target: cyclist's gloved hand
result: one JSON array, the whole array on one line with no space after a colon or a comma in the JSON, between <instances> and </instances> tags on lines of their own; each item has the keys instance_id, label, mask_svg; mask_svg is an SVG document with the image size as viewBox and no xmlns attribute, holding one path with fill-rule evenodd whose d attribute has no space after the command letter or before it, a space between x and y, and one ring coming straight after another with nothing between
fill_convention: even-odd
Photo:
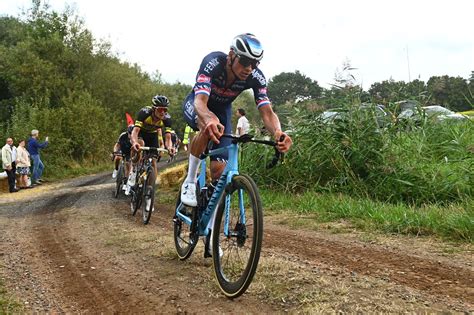
<instances>
[{"instance_id":1,"label":"cyclist's gloved hand","mask_svg":"<svg viewBox=\"0 0 474 315\"><path fill-rule=\"evenodd\" d=\"M292 145L293 142L292 141L291 137L282 131L277 129L274 135L275 141L277 142L277 146L276 146L278 150L279 151L284 153L288 151Z\"/></svg>"}]
</instances>

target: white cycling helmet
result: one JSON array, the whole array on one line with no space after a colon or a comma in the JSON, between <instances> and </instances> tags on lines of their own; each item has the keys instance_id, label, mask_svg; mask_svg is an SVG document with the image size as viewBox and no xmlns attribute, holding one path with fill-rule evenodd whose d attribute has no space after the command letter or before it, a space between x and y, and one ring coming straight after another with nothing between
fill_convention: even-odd
<instances>
[{"instance_id":1,"label":"white cycling helmet","mask_svg":"<svg viewBox=\"0 0 474 315\"><path fill-rule=\"evenodd\" d=\"M254 60L260 61L263 57L263 50L262 46L260 42L254 35L249 33L244 33L246 34L241 34L235 37L234 38L230 47L237 55L242 55Z\"/></svg>"}]
</instances>

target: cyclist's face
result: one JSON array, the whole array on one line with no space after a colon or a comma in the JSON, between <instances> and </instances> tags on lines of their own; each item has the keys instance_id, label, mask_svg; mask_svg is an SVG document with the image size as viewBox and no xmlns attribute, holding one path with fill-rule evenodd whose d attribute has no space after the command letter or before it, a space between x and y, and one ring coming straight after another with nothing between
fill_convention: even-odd
<instances>
[{"instance_id":1,"label":"cyclist's face","mask_svg":"<svg viewBox=\"0 0 474 315\"><path fill-rule=\"evenodd\" d=\"M155 115L161 119L165 117L166 114L168 109L164 107L156 107L154 111Z\"/></svg>"},{"instance_id":2,"label":"cyclist's face","mask_svg":"<svg viewBox=\"0 0 474 315\"><path fill-rule=\"evenodd\" d=\"M243 58L245 59L247 57L240 57L236 55L232 50L230 53L231 59L233 61L231 64L232 69L236 76L241 80L246 80L247 78L252 72L256 66L254 62L248 63L246 62L247 60L241 63L239 58Z\"/></svg>"}]
</instances>

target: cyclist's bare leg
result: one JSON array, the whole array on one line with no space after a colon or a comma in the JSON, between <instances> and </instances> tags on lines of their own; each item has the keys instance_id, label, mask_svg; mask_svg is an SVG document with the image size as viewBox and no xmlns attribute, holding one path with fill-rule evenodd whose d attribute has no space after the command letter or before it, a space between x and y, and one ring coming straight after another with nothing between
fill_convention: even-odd
<instances>
[{"instance_id":1,"label":"cyclist's bare leg","mask_svg":"<svg viewBox=\"0 0 474 315\"><path fill-rule=\"evenodd\" d=\"M210 167L211 177L213 181L219 179L225 168L226 164L226 163L218 161L211 161Z\"/></svg>"},{"instance_id":2,"label":"cyclist's bare leg","mask_svg":"<svg viewBox=\"0 0 474 315\"><path fill-rule=\"evenodd\" d=\"M129 160L127 161L126 159L125 166L125 177L128 178L130 172L131 166L131 161Z\"/></svg>"},{"instance_id":3,"label":"cyclist's bare leg","mask_svg":"<svg viewBox=\"0 0 474 315\"><path fill-rule=\"evenodd\" d=\"M122 157L118 155L117 154L114 158L114 169L117 170L118 170L120 161L121 161Z\"/></svg>"},{"instance_id":4,"label":"cyclist's bare leg","mask_svg":"<svg viewBox=\"0 0 474 315\"><path fill-rule=\"evenodd\" d=\"M157 178L158 172L157 166L157 162L156 158L153 158L152 160L152 164L154 171L155 175L155 179Z\"/></svg>"},{"instance_id":5,"label":"cyclist's bare leg","mask_svg":"<svg viewBox=\"0 0 474 315\"><path fill-rule=\"evenodd\" d=\"M141 160L142 155L141 152L138 152L132 148L131 151L131 167L130 171L133 171L134 168ZM137 142L141 145L139 146L144 146L144 142L143 139L139 138Z\"/></svg>"},{"instance_id":6,"label":"cyclist's bare leg","mask_svg":"<svg viewBox=\"0 0 474 315\"><path fill-rule=\"evenodd\" d=\"M206 132L200 132L191 140L190 147L190 153L195 156L198 157L204 152L209 141L209 137L204 133Z\"/></svg>"}]
</instances>

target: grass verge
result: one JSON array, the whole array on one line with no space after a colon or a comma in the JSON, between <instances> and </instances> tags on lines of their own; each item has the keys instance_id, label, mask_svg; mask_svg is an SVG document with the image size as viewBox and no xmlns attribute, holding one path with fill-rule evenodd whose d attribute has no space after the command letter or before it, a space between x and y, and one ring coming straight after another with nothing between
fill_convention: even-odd
<instances>
[{"instance_id":1,"label":"grass verge","mask_svg":"<svg viewBox=\"0 0 474 315\"><path fill-rule=\"evenodd\" d=\"M85 161L81 163L71 160L67 165L67 167L55 167L52 169L45 168L45 177L49 180L58 180L96 173L109 170L112 172L113 168L113 163L110 161Z\"/></svg>"},{"instance_id":2,"label":"grass verge","mask_svg":"<svg viewBox=\"0 0 474 315\"><path fill-rule=\"evenodd\" d=\"M423 236L434 236L449 240L472 243L474 239L474 200L463 200L458 203L445 206L436 204L431 204L418 207L401 204L393 204L336 194L321 194L309 191L301 194L285 194L265 190L261 190L261 196L267 213L290 213L302 215L308 215L311 219L321 223L342 220L347 220L356 228L368 231L377 230L389 233Z\"/></svg>"},{"instance_id":3,"label":"grass verge","mask_svg":"<svg viewBox=\"0 0 474 315\"><path fill-rule=\"evenodd\" d=\"M22 308L20 303L11 297L7 292L4 286L4 282L0 279L0 314L16 314L21 313Z\"/></svg>"}]
</instances>

